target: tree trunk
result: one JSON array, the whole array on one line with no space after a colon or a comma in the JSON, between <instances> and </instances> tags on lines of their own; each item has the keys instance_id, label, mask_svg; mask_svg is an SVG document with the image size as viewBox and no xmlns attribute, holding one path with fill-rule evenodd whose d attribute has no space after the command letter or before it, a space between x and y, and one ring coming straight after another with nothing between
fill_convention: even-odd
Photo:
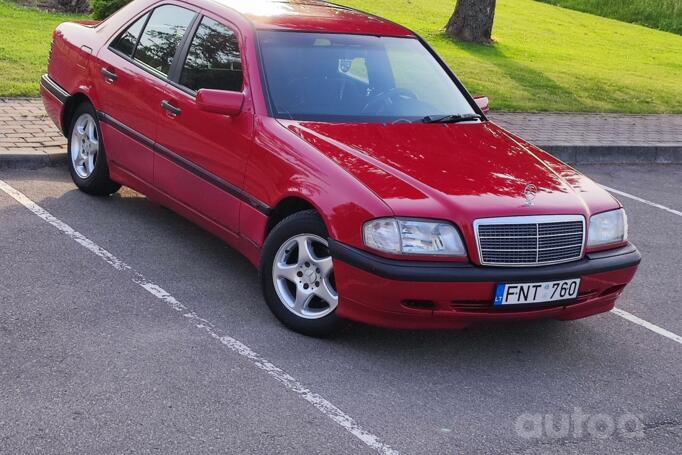
<instances>
[{"instance_id":1,"label":"tree trunk","mask_svg":"<svg viewBox=\"0 0 682 455\"><path fill-rule=\"evenodd\" d=\"M491 37L495 12L496 0L458 0L454 13L446 26L446 30L447 34L455 38L463 41L487 44L493 42Z\"/></svg>"}]
</instances>

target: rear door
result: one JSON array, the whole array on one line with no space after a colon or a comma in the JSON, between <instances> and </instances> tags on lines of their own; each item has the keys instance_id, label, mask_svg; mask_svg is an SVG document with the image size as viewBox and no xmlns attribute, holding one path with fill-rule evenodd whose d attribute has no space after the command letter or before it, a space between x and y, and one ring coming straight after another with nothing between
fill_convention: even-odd
<instances>
[{"instance_id":1,"label":"rear door","mask_svg":"<svg viewBox=\"0 0 682 455\"><path fill-rule=\"evenodd\" d=\"M100 101L100 118L109 161L120 170L148 184L153 184L153 147L162 110L160 109L171 68L183 37L197 16L195 11L173 4L165 4L146 11L127 24L99 53L95 77Z\"/></svg>"},{"instance_id":2,"label":"rear door","mask_svg":"<svg viewBox=\"0 0 682 455\"><path fill-rule=\"evenodd\" d=\"M160 119L155 160L155 186L213 221L234 232L238 231L240 200L245 168L252 139L253 123L252 99L247 89L248 81L243 72L240 35L237 27L224 19L205 15L197 20L184 45L177 68L165 90L166 110ZM196 94L201 89L211 89L245 93L242 113L233 117L202 111L197 107Z\"/></svg>"}]
</instances>

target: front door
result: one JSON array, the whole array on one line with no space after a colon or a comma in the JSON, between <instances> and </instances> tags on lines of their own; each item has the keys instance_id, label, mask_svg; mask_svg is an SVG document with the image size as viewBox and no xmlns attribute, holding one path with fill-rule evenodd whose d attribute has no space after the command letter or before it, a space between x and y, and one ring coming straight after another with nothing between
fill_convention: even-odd
<instances>
[{"instance_id":1,"label":"front door","mask_svg":"<svg viewBox=\"0 0 682 455\"><path fill-rule=\"evenodd\" d=\"M204 15L196 24L186 44L181 62L166 88L164 96L165 103L159 126L154 169L155 186L180 202L233 232L238 232L240 193L243 186L244 170L251 142L253 123L253 112L250 96L246 96L242 113L233 117L198 110L195 93L202 88L239 92L246 91L237 28Z\"/></svg>"},{"instance_id":2,"label":"front door","mask_svg":"<svg viewBox=\"0 0 682 455\"><path fill-rule=\"evenodd\" d=\"M149 184L153 184L153 145L156 138L161 104L171 67L179 44L196 15L194 11L174 5L167 4L146 12L134 19L128 27L99 52L95 68L97 85L100 102L100 118L109 161L119 170L127 173Z\"/></svg>"}]
</instances>

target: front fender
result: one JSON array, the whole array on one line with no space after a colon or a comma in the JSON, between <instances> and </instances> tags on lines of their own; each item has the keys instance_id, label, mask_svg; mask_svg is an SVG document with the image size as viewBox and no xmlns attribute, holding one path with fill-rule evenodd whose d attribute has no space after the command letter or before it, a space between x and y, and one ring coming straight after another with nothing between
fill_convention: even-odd
<instances>
[{"instance_id":1,"label":"front fender","mask_svg":"<svg viewBox=\"0 0 682 455\"><path fill-rule=\"evenodd\" d=\"M289 197L296 197L307 202L318 211L327 226L331 238L358 247L363 247L361 227L364 222L374 218L394 215L390 207L352 175L343 169L326 156L285 128L277 120L267 117L256 117L254 144L250 159L247 165L244 188L246 192L273 208L281 201Z\"/></svg>"}]
</instances>

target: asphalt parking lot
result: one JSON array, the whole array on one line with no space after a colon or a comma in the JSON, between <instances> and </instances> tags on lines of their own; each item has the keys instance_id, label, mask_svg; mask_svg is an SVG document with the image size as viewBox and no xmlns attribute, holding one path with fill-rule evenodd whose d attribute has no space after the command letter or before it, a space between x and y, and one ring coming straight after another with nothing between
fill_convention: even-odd
<instances>
[{"instance_id":1,"label":"asphalt parking lot","mask_svg":"<svg viewBox=\"0 0 682 455\"><path fill-rule=\"evenodd\" d=\"M682 166L585 166L580 169L606 186L643 200L618 195L628 211L631 238L645 257L636 278L617 307L651 325L639 324L612 313L574 322L542 321L473 327L464 331L400 332L353 325L335 340L316 340L289 332L273 318L262 300L255 270L233 250L195 226L127 188L108 200L89 197L75 190L65 169L0 170L0 180L7 184L0 197L0 453L185 453L436 453L577 453L678 453L682 443L682 272Z\"/></svg>"}]
</instances>

